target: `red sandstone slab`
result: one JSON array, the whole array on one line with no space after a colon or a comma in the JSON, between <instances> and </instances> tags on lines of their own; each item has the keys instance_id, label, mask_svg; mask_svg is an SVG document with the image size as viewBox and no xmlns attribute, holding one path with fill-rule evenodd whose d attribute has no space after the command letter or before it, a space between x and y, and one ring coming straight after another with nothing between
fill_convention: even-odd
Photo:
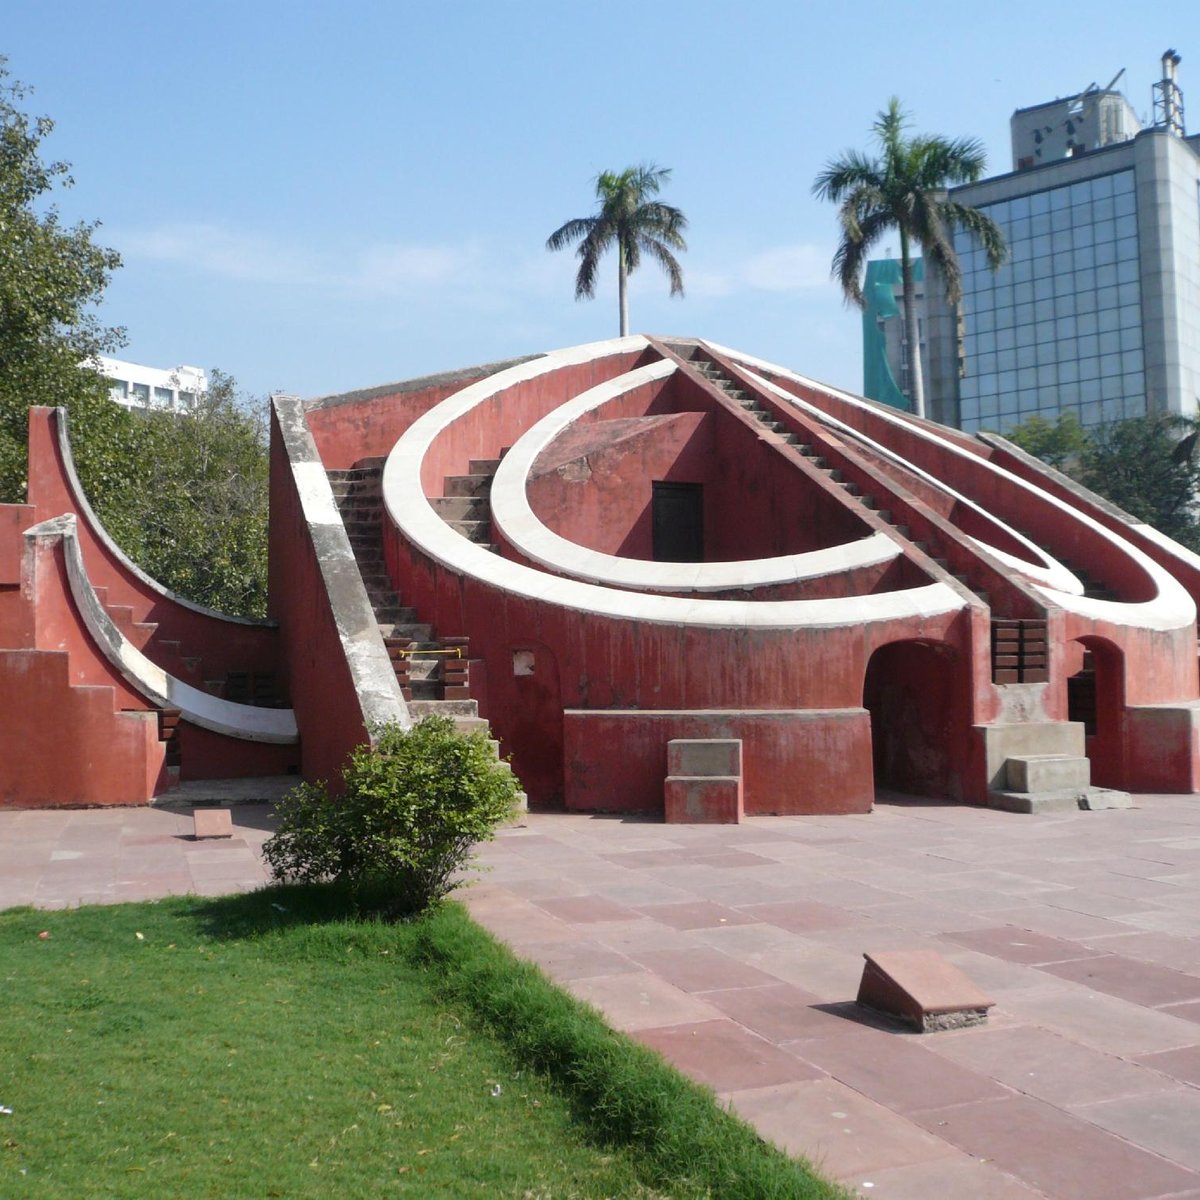
<instances>
[{"instance_id":1,"label":"red sandstone slab","mask_svg":"<svg viewBox=\"0 0 1200 1200\"><path fill-rule=\"evenodd\" d=\"M846 1028L846 1020L816 1007L820 999L811 993L788 984L773 984L760 987L722 990L703 993L702 998L724 1014L764 1037L777 1043L781 1043L840 1032Z\"/></svg>"},{"instance_id":2,"label":"red sandstone slab","mask_svg":"<svg viewBox=\"0 0 1200 1200\"><path fill-rule=\"evenodd\" d=\"M1142 1056L1137 1061L1146 1067L1162 1073L1172 1078L1200 1088L1200 1044L1189 1047Z\"/></svg>"},{"instance_id":3,"label":"red sandstone slab","mask_svg":"<svg viewBox=\"0 0 1200 1200\"><path fill-rule=\"evenodd\" d=\"M1170 1084L1157 1071L1148 1069L1150 1061L1143 1057L1141 1066L1085 1046L1037 1026L1023 1025L949 1034L930 1041L929 1050L1024 1093L1061 1108L1084 1103L1159 1092ZM1195 1067L1200 1076L1200 1046Z\"/></svg>"},{"instance_id":4,"label":"red sandstone slab","mask_svg":"<svg viewBox=\"0 0 1200 1200\"><path fill-rule=\"evenodd\" d=\"M1183 1004L1174 1004L1162 1007L1160 1011L1187 1021L1200 1023L1200 1003L1191 1002Z\"/></svg>"},{"instance_id":5,"label":"red sandstone slab","mask_svg":"<svg viewBox=\"0 0 1200 1200\"><path fill-rule=\"evenodd\" d=\"M1074 1040L1106 1053L1132 1057L1191 1045L1196 1042L1196 1025L1170 1015L1167 1009L1151 1009L1065 982L1056 981L1043 990L1023 990L1008 997L1005 1006L1014 1016L1046 1026Z\"/></svg>"},{"instance_id":6,"label":"red sandstone slab","mask_svg":"<svg viewBox=\"0 0 1200 1200\"><path fill-rule=\"evenodd\" d=\"M519 955L539 966L550 978L560 983L601 975L609 975L633 970L637 967L629 958L595 942L572 939L573 940L521 945Z\"/></svg>"},{"instance_id":7,"label":"red sandstone slab","mask_svg":"<svg viewBox=\"0 0 1200 1200\"><path fill-rule=\"evenodd\" d=\"M638 905L638 911L654 920L681 931L704 928L714 928L726 925L744 925L757 923L757 918L734 908L708 901L647 905Z\"/></svg>"},{"instance_id":8,"label":"red sandstone slab","mask_svg":"<svg viewBox=\"0 0 1200 1200\"><path fill-rule=\"evenodd\" d=\"M674 849L639 850L600 855L603 860L624 868L639 869L668 866L676 866L689 863L695 858L695 851L681 847Z\"/></svg>"},{"instance_id":9,"label":"red sandstone slab","mask_svg":"<svg viewBox=\"0 0 1200 1200\"><path fill-rule=\"evenodd\" d=\"M638 914L631 909L598 895L587 895L576 897L548 898L531 901L535 906L560 919L574 924L616 921L634 918Z\"/></svg>"},{"instance_id":10,"label":"red sandstone slab","mask_svg":"<svg viewBox=\"0 0 1200 1200\"><path fill-rule=\"evenodd\" d=\"M945 938L974 950L1013 962L1031 965L1039 965L1075 959L1096 957L1101 953L1077 943L1009 926L988 929L956 931L943 934Z\"/></svg>"},{"instance_id":11,"label":"red sandstone slab","mask_svg":"<svg viewBox=\"0 0 1200 1200\"><path fill-rule=\"evenodd\" d=\"M719 850L694 856L689 860L692 864L709 868L732 868L776 866L772 861L760 855L737 849Z\"/></svg>"},{"instance_id":12,"label":"red sandstone slab","mask_svg":"<svg viewBox=\"0 0 1200 1200\"><path fill-rule=\"evenodd\" d=\"M194 811L193 816L194 828L193 835L197 840L207 838L232 838L232 823L230 810L226 808L199 808Z\"/></svg>"},{"instance_id":13,"label":"red sandstone slab","mask_svg":"<svg viewBox=\"0 0 1200 1200\"><path fill-rule=\"evenodd\" d=\"M833 1079L816 1080L737 1091L724 1095L738 1114L753 1123L759 1132L792 1154L804 1156L817 1165L822 1173L846 1180L867 1179L878 1170L959 1157L946 1142Z\"/></svg>"},{"instance_id":14,"label":"red sandstone slab","mask_svg":"<svg viewBox=\"0 0 1200 1200\"><path fill-rule=\"evenodd\" d=\"M1150 1007L1200 1000L1200 978L1167 968L1130 959L1117 954L1110 954L1095 958L1043 965L1041 969L1056 976L1082 984L1094 990Z\"/></svg>"},{"instance_id":15,"label":"red sandstone slab","mask_svg":"<svg viewBox=\"0 0 1200 1200\"><path fill-rule=\"evenodd\" d=\"M1046 1200L1043 1192L1033 1190L991 1164L982 1162L965 1155L871 1172L869 1178L845 1177L843 1182L861 1189L858 1194L863 1197L875 1196L888 1200Z\"/></svg>"},{"instance_id":16,"label":"red sandstone slab","mask_svg":"<svg viewBox=\"0 0 1200 1200\"><path fill-rule=\"evenodd\" d=\"M570 988L573 994L598 1007L615 1028L625 1031L712 1020L722 1016L717 1009L703 1000L675 988L648 972L641 971L576 980Z\"/></svg>"},{"instance_id":17,"label":"red sandstone slab","mask_svg":"<svg viewBox=\"0 0 1200 1200\"><path fill-rule=\"evenodd\" d=\"M801 933L816 929L828 929L867 924L866 918L819 902L787 901L776 903L746 905L740 910L755 919L790 931Z\"/></svg>"},{"instance_id":18,"label":"red sandstone slab","mask_svg":"<svg viewBox=\"0 0 1200 1200\"><path fill-rule=\"evenodd\" d=\"M778 979L716 950L701 947L636 951L631 956L640 964L683 991L692 992L759 986L779 983Z\"/></svg>"},{"instance_id":19,"label":"red sandstone slab","mask_svg":"<svg viewBox=\"0 0 1200 1200\"><path fill-rule=\"evenodd\" d=\"M822 1078L823 1074L820 1070L753 1034L734 1022L723 1018L704 1022L638 1030L632 1035L639 1041L660 1053L679 1070L718 1091L731 1091Z\"/></svg>"},{"instance_id":20,"label":"red sandstone slab","mask_svg":"<svg viewBox=\"0 0 1200 1200\"><path fill-rule=\"evenodd\" d=\"M1200 1185L1200 1175L1149 1152L1048 1105L1025 1097L1013 1097L922 1111L912 1117L918 1124L977 1158L985 1159L1056 1200L1147 1200L1190 1190Z\"/></svg>"},{"instance_id":21,"label":"red sandstone slab","mask_svg":"<svg viewBox=\"0 0 1200 1200\"><path fill-rule=\"evenodd\" d=\"M955 1063L927 1048L932 1040L852 1027L844 1034L788 1043L785 1048L855 1090L895 1111L906 1114L925 1109L1009 1096L1012 1092L985 1075Z\"/></svg>"},{"instance_id":22,"label":"red sandstone slab","mask_svg":"<svg viewBox=\"0 0 1200 1200\"><path fill-rule=\"evenodd\" d=\"M1138 1145L1155 1151L1164 1157L1193 1171L1200 1172L1200 1093L1190 1088L1180 1088L1155 1095L1131 1097L1077 1107L1074 1114ZM1194 1183L1200 1184L1200 1173Z\"/></svg>"},{"instance_id":23,"label":"red sandstone slab","mask_svg":"<svg viewBox=\"0 0 1200 1200\"><path fill-rule=\"evenodd\" d=\"M865 963L857 997L859 1004L896 1017L923 1031L956 1025L981 1023L995 1002L967 977L963 971L934 951L927 949L914 949L864 953Z\"/></svg>"}]
</instances>

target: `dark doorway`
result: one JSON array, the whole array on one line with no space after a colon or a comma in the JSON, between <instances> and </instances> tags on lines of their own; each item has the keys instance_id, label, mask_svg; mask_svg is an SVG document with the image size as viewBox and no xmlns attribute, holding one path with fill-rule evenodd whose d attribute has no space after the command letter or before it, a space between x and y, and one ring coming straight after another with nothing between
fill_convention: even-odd
<instances>
[{"instance_id":1,"label":"dark doorway","mask_svg":"<svg viewBox=\"0 0 1200 1200\"><path fill-rule=\"evenodd\" d=\"M656 562L702 562L704 553L703 530L703 484L694 483L653 482L652 487L653 557Z\"/></svg>"},{"instance_id":2,"label":"dark doorway","mask_svg":"<svg viewBox=\"0 0 1200 1200\"><path fill-rule=\"evenodd\" d=\"M1077 669L1067 677L1068 719L1084 724L1086 753L1091 763L1091 782L1095 785L1113 788L1126 788L1122 732L1124 713L1124 656L1118 647L1104 639L1087 637L1068 644L1068 670L1077 664Z\"/></svg>"},{"instance_id":3,"label":"dark doorway","mask_svg":"<svg viewBox=\"0 0 1200 1200\"><path fill-rule=\"evenodd\" d=\"M969 697L960 658L950 646L913 640L887 644L874 652L868 664L864 685L863 704L870 714L875 785L906 793L956 801L963 798L964 759L969 739Z\"/></svg>"}]
</instances>

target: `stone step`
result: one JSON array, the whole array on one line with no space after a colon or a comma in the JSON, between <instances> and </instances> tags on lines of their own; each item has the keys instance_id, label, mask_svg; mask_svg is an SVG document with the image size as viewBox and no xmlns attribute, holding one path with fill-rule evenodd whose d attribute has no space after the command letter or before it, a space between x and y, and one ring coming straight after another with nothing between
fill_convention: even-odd
<instances>
[{"instance_id":1,"label":"stone step","mask_svg":"<svg viewBox=\"0 0 1200 1200\"><path fill-rule=\"evenodd\" d=\"M459 533L470 541L477 543L486 544L490 543L491 531L491 524L490 520L453 520L446 522L454 531Z\"/></svg>"},{"instance_id":2,"label":"stone step","mask_svg":"<svg viewBox=\"0 0 1200 1200\"><path fill-rule=\"evenodd\" d=\"M409 703L409 709L414 718L434 714L455 717L473 718L478 716L478 702L474 700L414 700Z\"/></svg>"},{"instance_id":3,"label":"stone step","mask_svg":"<svg viewBox=\"0 0 1200 1200\"><path fill-rule=\"evenodd\" d=\"M490 492L493 476L489 474L471 474L458 476L446 476L444 482L444 496L449 497L484 496Z\"/></svg>"},{"instance_id":4,"label":"stone step","mask_svg":"<svg viewBox=\"0 0 1200 1200\"><path fill-rule=\"evenodd\" d=\"M396 622L391 624L391 632L385 635L385 644L394 640L399 640L406 649L409 642L428 642L432 637L432 626L424 623Z\"/></svg>"},{"instance_id":5,"label":"stone step","mask_svg":"<svg viewBox=\"0 0 1200 1200\"><path fill-rule=\"evenodd\" d=\"M489 459L470 459L468 465L468 473L471 475L482 475L493 476L498 469L501 459L498 457Z\"/></svg>"},{"instance_id":6,"label":"stone step","mask_svg":"<svg viewBox=\"0 0 1200 1200\"><path fill-rule=\"evenodd\" d=\"M1036 793L1086 788L1090 785L1090 763L1087 758L1058 754L1037 754L1008 757L1005 767L1007 790L1022 793Z\"/></svg>"},{"instance_id":7,"label":"stone step","mask_svg":"<svg viewBox=\"0 0 1200 1200\"><path fill-rule=\"evenodd\" d=\"M1032 814L1124 808L1132 808L1132 797L1127 793L1112 789L1088 787L1029 793L1013 791L989 791L988 807L1016 813Z\"/></svg>"},{"instance_id":8,"label":"stone step","mask_svg":"<svg viewBox=\"0 0 1200 1200\"><path fill-rule=\"evenodd\" d=\"M490 503L487 495L480 496L448 496L431 499L431 504L434 509L444 520L451 521L474 520L490 520Z\"/></svg>"}]
</instances>

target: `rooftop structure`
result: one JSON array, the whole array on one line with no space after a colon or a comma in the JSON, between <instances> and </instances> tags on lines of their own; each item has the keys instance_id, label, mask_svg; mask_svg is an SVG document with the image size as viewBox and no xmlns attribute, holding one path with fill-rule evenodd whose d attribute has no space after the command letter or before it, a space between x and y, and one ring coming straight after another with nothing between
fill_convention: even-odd
<instances>
[{"instance_id":1,"label":"rooftop structure","mask_svg":"<svg viewBox=\"0 0 1200 1200\"><path fill-rule=\"evenodd\" d=\"M194 366L180 365L173 368L157 368L101 356L97 361L97 368L111 383L110 393L114 401L128 408L177 412L192 412L208 388L207 375L203 369Z\"/></svg>"}]
</instances>

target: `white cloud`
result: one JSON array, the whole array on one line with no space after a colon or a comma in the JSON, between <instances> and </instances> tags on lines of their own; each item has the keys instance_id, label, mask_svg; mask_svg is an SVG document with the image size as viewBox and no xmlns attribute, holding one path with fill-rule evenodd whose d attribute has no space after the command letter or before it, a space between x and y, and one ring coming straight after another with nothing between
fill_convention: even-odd
<instances>
[{"instance_id":1,"label":"white cloud","mask_svg":"<svg viewBox=\"0 0 1200 1200\"><path fill-rule=\"evenodd\" d=\"M124 257L168 263L209 274L242 281L338 289L376 296L402 295L419 288L469 282L480 267L481 250L474 244L453 245L394 242L375 243L341 252L331 249L313 250L292 245L271 235L238 232L207 223L176 223L142 231L114 231L113 242Z\"/></svg>"},{"instance_id":2,"label":"white cloud","mask_svg":"<svg viewBox=\"0 0 1200 1200\"><path fill-rule=\"evenodd\" d=\"M213 223L169 223L146 230L114 230L113 243L128 260L152 261L241 282L323 290L362 299L431 297L436 292L448 293L468 308L491 310L517 309L530 299L548 299L572 295L577 259L522 246L517 253L471 238L458 243L392 241L316 248L297 244L272 234L233 230ZM824 247L799 242L759 250L740 262L725 264L708 259L683 260L686 294L699 299L721 300L747 292L798 293L829 289L829 251ZM657 267L647 260L630 282L633 295L657 294L666 284ZM615 294L615 269L606 259L597 281L598 300L608 302Z\"/></svg>"},{"instance_id":3,"label":"white cloud","mask_svg":"<svg viewBox=\"0 0 1200 1200\"><path fill-rule=\"evenodd\" d=\"M825 287L830 283L830 258L826 249L810 244L796 244L773 247L755 254L742 265L740 275L749 287L759 290L778 292L790 292Z\"/></svg>"}]
</instances>

